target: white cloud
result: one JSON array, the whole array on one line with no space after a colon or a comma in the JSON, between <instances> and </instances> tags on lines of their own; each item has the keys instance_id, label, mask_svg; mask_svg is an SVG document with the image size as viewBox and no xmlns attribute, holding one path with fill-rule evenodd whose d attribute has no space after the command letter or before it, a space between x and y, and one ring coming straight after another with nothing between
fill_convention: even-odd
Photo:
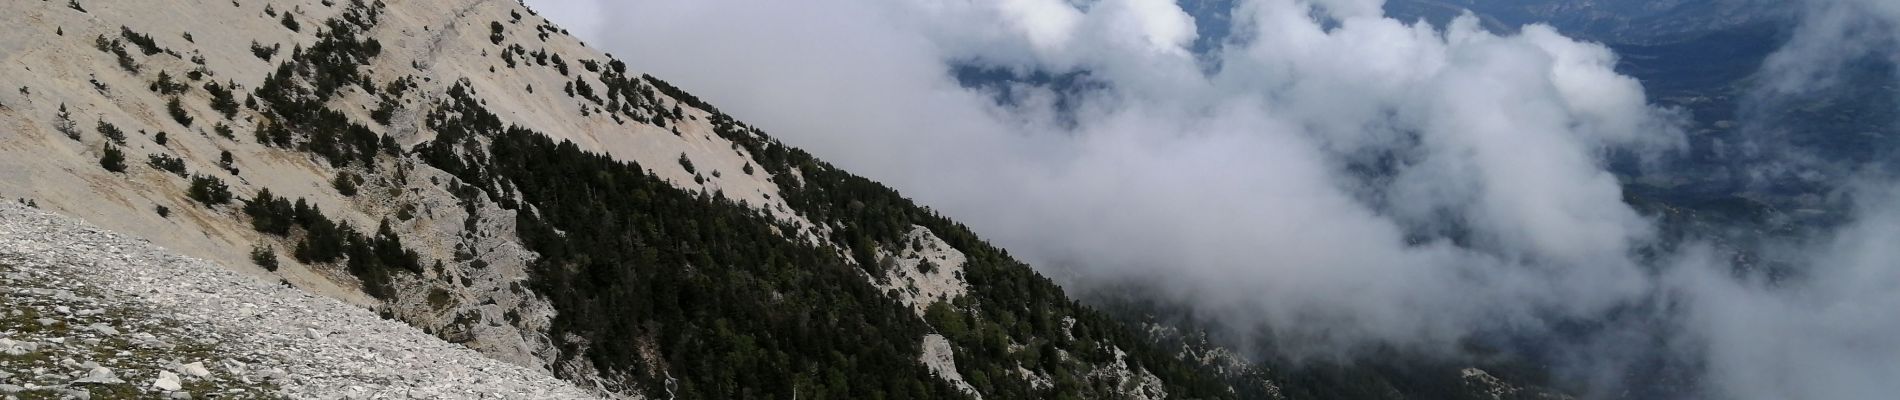
<instances>
[{"instance_id":1,"label":"white cloud","mask_svg":"<svg viewBox=\"0 0 1900 400\"><path fill-rule=\"evenodd\" d=\"M1286 337L1308 338L1314 353L1331 353L1365 345L1400 343L1447 347L1477 330L1538 323L1542 312L1587 317L1645 290L1642 276L1626 253L1652 229L1623 203L1615 178L1603 170L1598 155L1608 148L1663 149L1680 140L1663 113L1648 106L1636 81L1613 73L1614 56L1601 46L1572 41L1542 27L1507 37L1484 32L1468 17L1443 30L1379 17L1376 2L1323 4L1340 22L1331 28L1314 19L1313 4L1284 0L1248 2L1235 17L1251 29L1211 76L1182 48L1194 39L1193 21L1173 3L1153 0L1104 0L1080 9L1060 1L1019 0L995 3L818 1L795 4L716 0L619 4L624 21L599 34L612 50L634 55L629 63L685 85L792 142L936 205L1038 262L1077 265L1089 279L1166 274L1164 283L1213 310L1232 313L1237 326L1268 321ZM981 60L1020 69L1085 70L1108 88L1080 96L1073 128L1054 122L1049 107L998 107L986 94L959 87L946 75L946 62ZM1353 180L1348 164L1383 158L1394 160L1391 180ZM1444 225L1463 229L1462 245L1441 234ZM1406 236L1423 232L1429 240L1413 244Z\"/></svg>"},{"instance_id":2,"label":"white cloud","mask_svg":"<svg viewBox=\"0 0 1900 400\"><path fill-rule=\"evenodd\" d=\"M1805 93L1843 83L1837 80L1843 68L1856 59L1866 57L1885 58L1889 61L1900 61L1900 27L1900 2L1881 0L1809 0L1804 2L1803 21L1795 28L1792 39L1766 61L1763 72L1767 81L1763 86L1774 94Z\"/></svg>"},{"instance_id":3,"label":"white cloud","mask_svg":"<svg viewBox=\"0 0 1900 400\"><path fill-rule=\"evenodd\" d=\"M1900 181L1873 168L1849 165L1788 145L1785 138L1745 137L1752 145L1774 147L1753 150L1772 154L1753 173L1760 179L1842 179L1816 176L1818 169L1844 169L1847 182L1835 182L1837 194L1853 207L1850 221L1835 230L1755 248L1769 259L1785 260L1794 269L1787 274L1738 273L1709 253L1692 253L1663 280L1671 292L1680 294L1687 304L1682 343L1700 349L1711 392L1717 397L1741 399L1854 399L1891 397L1900 387L1900 323L1891 310L1900 309L1900 248L1893 245L1900 242ZM1745 116L1765 126L1743 128L1750 135L1773 135L1780 123L1777 108L1794 106L1810 99L1838 95L1842 86L1871 84L1843 80L1855 64L1884 63L1890 67L1900 63L1900 3L1881 0L1809 0L1790 40L1766 60L1750 93L1762 114ZM1855 132L1814 132L1818 135L1859 134ZM1872 121L1876 124L1891 124L1897 121Z\"/></svg>"},{"instance_id":4,"label":"white cloud","mask_svg":"<svg viewBox=\"0 0 1900 400\"><path fill-rule=\"evenodd\" d=\"M1095 5L1097 12L1105 15L1096 19L1104 23L1100 30L1112 32L1133 26L1139 34L1136 38L1150 50L1165 53L1183 54L1186 50L1184 46L1191 44L1197 36L1193 19L1170 0L1106 0Z\"/></svg>"},{"instance_id":5,"label":"white cloud","mask_svg":"<svg viewBox=\"0 0 1900 400\"><path fill-rule=\"evenodd\" d=\"M1878 313L1900 303L1894 255L1879 245L1899 238L1900 214L1872 208L1828 247L1792 256L1820 267L1805 288L1789 289L1731 277L1721 254L1687 252L1661 271L1637 259L1638 248L1653 241L1656 227L1624 203L1618 179L1604 168L1603 154L1615 150L1654 156L1683 148L1680 116L1649 104L1640 82L1616 73L1612 51L1535 24L1509 36L1486 32L1469 16L1438 27L1383 18L1379 0L1244 0L1234 12L1236 41L1216 53L1218 70L1210 73L1184 47L1195 39L1194 21L1171 2L1156 0L1098 0L1079 7L1067 1L657 0L583 4L531 0L556 15L606 15L615 22L580 32L640 69L680 84L735 115L845 168L885 182L963 222L1031 261L1084 283L1140 278L1242 331L1264 322L1295 355L1328 356L1383 344L1450 356L1460 341L1482 331L1536 335L1553 320L1590 319L1631 305L1681 301L1663 323L1681 328L1669 343L1697 350L1719 397L1852 398L1893 391L1900 325ZM1083 71L1104 89L1069 94L1075 124L1060 123L1053 91L1017 85L1028 100L999 106L987 92L961 87L948 73L952 62L974 62L1018 70ZM1837 46L1849 34L1817 22L1765 68L1795 88L1828 76L1829 65L1803 63L1874 45ZM1891 2L1841 0L1816 9L1900 16ZM1591 367L1629 361L1593 360Z\"/></svg>"},{"instance_id":6,"label":"white cloud","mask_svg":"<svg viewBox=\"0 0 1900 400\"><path fill-rule=\"evenodd\" d=\"M1082 17L1082 13L1061 0L1004 0L997 4L999 13L1016 28L1027 40L1031 45L1040 50L1053 52L1066 48L1075 34Z\"/></svg>"},{"instance_id":7,"label":"white cloud","mask_svg":"<svg viewBox=\"0 0 1900 400\"><path fill-rule=\"evenodd\" d=\"M1900 250L1892 245L1900 240L1900 210L1895 209L1894 185L1890 182L1877 186L1861 186L1863 206L1855 222L1826 237L1815 238L1814 243L1783 250L1781 255L1808 267L1790 277L1770 278L1761 274L1743 274L1741 279L1713 254L1695 254L1665 278L1672 291L1681 294L1687 306L1684 343L1699 347L1709 370L1708 380L1715 397L1741 399L1850 399L1883 398L1900 391L1900 365L1892 361L1900 358L1900 319L1892 316L1900 303Z\"/></svg>"}]
</instances>

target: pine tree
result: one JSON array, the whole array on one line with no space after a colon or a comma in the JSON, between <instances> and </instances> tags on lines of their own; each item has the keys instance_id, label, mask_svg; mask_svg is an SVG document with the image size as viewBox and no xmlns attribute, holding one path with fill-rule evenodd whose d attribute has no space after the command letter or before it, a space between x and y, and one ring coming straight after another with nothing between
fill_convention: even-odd
<instances>
[{"instance_id":1,"label":"pine tree","mask_svg":"<svg viewBox=\"0 0 1900 400\"><path fill-rule=\"evenodd\" d=\"M168 102L167 109L174 120L187 127L192 125L193 120L183 107L181 101L176 97L174 97Z\"/></svg>"},{"instance_id":2,"label":"pine tree","mask_svg":"<svg viewBox=\"0 0 1900 400\"><path fill-rule=\"evenodd\" d=\"M683 167L686 172L690 174L696 174L696 170L694 165L692 162L684 152L682 152L678 160L679 164Z\"/></svg>"},{"instance_id":3,"label":"pine tree","mask_svg":"<svg viewBox=\"0 0 1900 400\"><path fill-rule=\"evenodd\" d=\"M164 154L156 154L150 154L148 164L157 169L164 171L170 172L181 177L187 176L187 168L182 159Z\"/></svg>"},{"instance_id":4,"label":"pine tree","mask_svg":"<svg viewBox=\"0 0 1900 400\"><path fill-rule=\"evenodd\" d=\"M203 87L211 96L211 106L227 118L232 118L238 110L239 105L230 89L214 81L206 83ZM233 83L228 86L236 86Z\"/></svg>"},{"instance_id":5,"label":"pine tree","mask_svg":"<svg viewBox=\"0 0 1900 400\"><path fill-rule=\"evenodd\" d=\"M66 104L62 103L59 107L58 113L54 122L55 129L71 139L76 140L80 140L80 134L71 118L70 114L67 109Z\"/></svg>"},{"instance_id":6,"label":"pine tree","mask_svg":"<svg viewBox=\"0 0 1900 400\"><path fill-rule=\"evenodd\" d=\"M345 196L355 196L357 193L356 186L352 174L345 172L337 174L333 181L333 187L341 194Z\"/></svg>"},{"instance_id":7,"label":"pine tree","mask_svg":"<svg viewBox=\"0 0 1900 400\"><path fill-rule=\"evenodd\" d=\"M125 142L125 136L124 132L112 124L101 119L97 123L97 131L113 143L123 145Z\"/></svg>"},{"instance_id":8,"label":"pine tree","mask_svg":"<svg viewBox=\"0 0 1900 400\"><path fill-rule=\"evenodd\" d=\"M104 149L100 161L100 165L105 169L111 172L119 173L125 171L124 156L123 152L111 144L107 144Z\"/></svg>"},{"instance_id":9,"label":"pine tree","mask_svg":"<svg viewBox=\"0 0 1900 400\"><path fill-rule=\"evenodd\" d=\"M229 203L232 197L227 185L221 180L213 176L199 175L192 178L192 182L187 194L191 198L207 205L217 205Z\"/></svg>"},{"instance_id":10,"label":"pine tree","mask_svg":"<svg viewBox=\"0 0 1900 400\"><path fill-rule=\"evenodd\" d=\"M257 265L269 271L274 272L278 270L279 264L273 248L268 245L258 245L253 247L250 256L251 260Z\"/></svg>"}]
</instances>

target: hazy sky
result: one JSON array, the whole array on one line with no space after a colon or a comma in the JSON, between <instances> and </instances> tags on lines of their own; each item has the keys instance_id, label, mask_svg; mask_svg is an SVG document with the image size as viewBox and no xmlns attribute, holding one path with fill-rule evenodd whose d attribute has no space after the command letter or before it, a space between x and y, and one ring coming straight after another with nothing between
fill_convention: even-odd
<instances>
[{"instance_id":1,"label":"hazy sky","mask_svg":"<svg viewBox=\"0 0 1900 400\"><path fill-rule=\"evenodd\" d=\"M1456 358L1458 342L1482 333L1538 336L1555 321L1599 318L1615 310L1660 309L1632 329L1667 331L1664 348L1705 365L1709 394L1727 398L1870 398L1900 390L1900 268L1887 244L1900 238L1890 181L1867 178L1842 186L1869 207L1841 231L1774 247L1812 270L1805 279L1772 283L1726 270L1726 255L1696 244L1658 261L1638 261L1637 250L1655 239L1656 224L1628 206L1602 155L1613 151L1660 159L1683 150L1686 119L1647 100L1639 82L1614 72L1615 53L1540 25L1507 36L1486 32L1470 17L1437 27L1385 18L1379 0L1251 0L1233 9L1233 37L1211 54L1192 54L1196 20L1168 0L1096 0L1081 8L1062 0L812 0L795 2L740 0L536 1L528 4L636 69L667 79L780 138L859 174L882 181L966 224L1052 273L1071 277L1078 285L1140 279L1241 331L1266 323L1291 355L1327 358L1385 344ZM1816 1L1791 43L1764 68L1763 90L1813 90L1846 60L1893 51L1900 6L1877 0ZM1081 73L1083 84L1063 87L1020 82L974 90L959 84L950 66L961 64L1024 72ZM1607 370L1623 363L1614 331L1578 350L1577 368ZM1599 390L1617 385L1606 372Z\"/></svg>"}]
</instances>

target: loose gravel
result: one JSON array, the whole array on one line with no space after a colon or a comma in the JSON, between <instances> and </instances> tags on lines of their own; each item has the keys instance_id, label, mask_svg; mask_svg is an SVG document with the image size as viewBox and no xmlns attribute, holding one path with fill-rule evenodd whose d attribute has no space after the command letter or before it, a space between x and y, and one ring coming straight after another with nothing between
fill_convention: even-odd
<instances>
[{"instance_id":1,"label":"loose gravel","mask_svg":"<svg viewBox=\"0 0 1900 400\"><path fill-rule=\"evenodd\" d=\"M79 220L0 202L0 398L120 398L469 399L547 399L598 398L594 394L537 371L489 359L472 350L446 342L400 322L383 319L371 311L229 270L209 262L176 255L145 241L98 229Z\"/></svg>"}]
</instances>

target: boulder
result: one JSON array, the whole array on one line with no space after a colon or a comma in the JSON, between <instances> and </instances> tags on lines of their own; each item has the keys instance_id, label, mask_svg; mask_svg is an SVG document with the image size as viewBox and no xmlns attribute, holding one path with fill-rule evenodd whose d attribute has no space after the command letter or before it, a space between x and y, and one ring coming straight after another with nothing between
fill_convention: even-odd
<instances>
[{"instance_id":1,"label":"boulder","mask_svg":"<svg viewBox=\"0 0 1900 400\"><path fill-rule=\"evenodd\" d=\"M152 383L151 387L166 391L177 391L182 389L182 385L179 376L171 372L161 371L158 378Z\"/></svg>"},{"instance_id":2,"label":"boulder","mask_svg":"<svg viewBox=\"0 0 1900 400\"><path fill-rule=\"evenodd\" d=\"M105 385L126 383L122 379L118 378L113 371L105 367L95 367L90 370L87 376L73 381L72 384L76 385L87 384L94 384Z\"/></svg>"},{"instance_id":3,"label":"boulder","mask_svg":"<svg viewBox=\"0 0 1900 400\"><path fill-rule=\"evenodd\" d=\"M212 373L204 366L202 362L192 362L194 363L185 364L178 367L179 373L195 377L202 378L209 376Z\"/></svg>"}]
</instances>

